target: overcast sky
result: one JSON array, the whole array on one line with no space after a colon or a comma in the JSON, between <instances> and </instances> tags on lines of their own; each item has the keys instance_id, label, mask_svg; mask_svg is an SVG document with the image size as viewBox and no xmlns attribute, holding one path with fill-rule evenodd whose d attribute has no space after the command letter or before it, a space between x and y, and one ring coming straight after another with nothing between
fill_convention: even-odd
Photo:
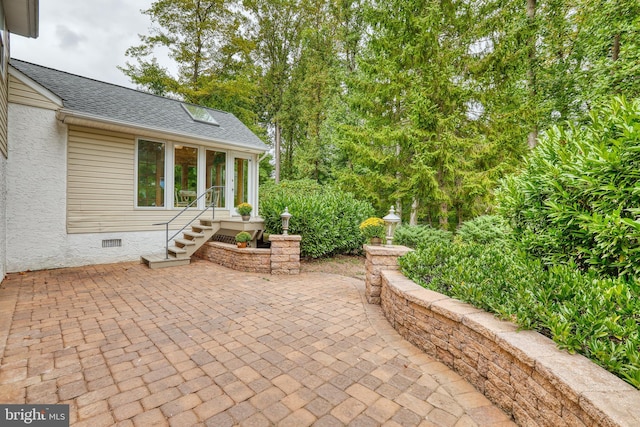
<instances>
[{"instance_id":1,"label":"overcast sky","mask_svg":"<svg viewBox=\"0 0 640 427\"><path fill-rule=\"evenodd\" d=\"M128 47L139 44L138 34L148 34L151 22L147 15L143 15L140 11L149 8L153 0L39 0L39 38L33 40L12 34L10 40L11 56L15 58L107 82L133 87L129 80L116 66L126 64L125 52ZM160 57L160 63L167 62Z\"/></svg>"}]
</instances>

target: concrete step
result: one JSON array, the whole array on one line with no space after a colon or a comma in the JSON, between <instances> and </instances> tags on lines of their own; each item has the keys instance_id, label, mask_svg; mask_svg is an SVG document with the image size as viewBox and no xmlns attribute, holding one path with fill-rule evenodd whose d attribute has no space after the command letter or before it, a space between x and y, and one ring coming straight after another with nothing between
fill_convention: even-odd
<instances>
[{"instance_id":1,"label":"concrete step","mask_svg":"<svg viewBox=\"0 0 640 427\"><path fill-rule=\"evenodd\" d=\"M166 258L164 254L152 254L150 255L145 255L141 256L141 262L150 267L148 268L154 269L171 267L184 265L188 265L190 262L190 258L179 259L169 255L169 258Z\"/></svg>"},{"instance_id":2,"label":"concrete step","mask_svg":"<svg viewBox=\"0 0 640 427\"><path fill-rule=\"evenodd\" d=\"M205 234L191 231L184 231L182 235L187 236L195 238L200 238L205 237Z\"/></svg>"},{"instance_id":3,"label":"concrete step","mask_svg":"<svg viewBox=\"0 0 640 427\"><path fill-rule=\"evenodd\" d=\"M168 251L170 256L172 255L177 259L183 259L191 257L188 255L190 255L187 250L176 246L169 246Z\"/></svg>"},{"instance_id":4,"label":"concrete step","mask_svg":"<svg viewBox=\"0 0 640 427\"><path fill-rule=\"evenodd\" d=\"M181 245L183 246L182 247L187 246L193 246L196 244L194 240L192 240L176 238L174 241L177 245ZM177 246L180 247L181 247L181 246Z\"/></svg>"}]
</instances>

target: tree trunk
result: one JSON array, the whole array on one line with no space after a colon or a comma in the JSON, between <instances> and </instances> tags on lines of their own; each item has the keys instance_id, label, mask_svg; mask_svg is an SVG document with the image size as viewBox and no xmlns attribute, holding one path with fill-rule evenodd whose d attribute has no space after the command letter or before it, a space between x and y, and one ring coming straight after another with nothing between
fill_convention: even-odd
<instances>
[{"instance_id":1,"label":"tree trunk","mask_svg":"<svg viewBox=\"0 0 640 427\"><path fill-rule=\"evenodd\" d=\"M529 25L529 29L531 33L528 40L528 64L527 75L529 84L531 101L534 105L536 104L537 92L537 86L535 65L536 57L536 31L534 31L536 8L536 0L527 0L527 18ZM535 121L528 136L528 146L533 149L537 143L538 132L537 119L534 114Z\"/></svg>"},{"instance_id":2,"label":"tree trunk","mask_svg":"<svg viewBox=\"0 0 640 427\"><path fill-rule=\"evenodd\" d=\"M281 161L280 157L281 145L281 130L279 125L276 121L275 128L275 148L274 146L275 154L275 182L276 184L280 182L280 173Z\"/></svg>"},{"instance_id":3,"label":"tree trunk","mask_svg":"<svg viewBox=\"0 0 640 427\"><path fill-rule=\"evenodd\" d=\"M448 205L445 201L440 204L440 208L439 223L441 229L446 230L448 229Z\"/></svg>"},{"instance_id":4,"label":"tree trunk","mask_svg":"<svg viewBox=\"0 0 640 427\"><path fill-rule=\"evenodd\" d=\"M614 39L612 49L612 61L614 62L618 60L620 52L620 35L619 33L614 36Z\"/></svg>"},{"instance_id":5,"label":"tree trunk","mask_svg":"<svg viewBox=\"0 0 640 427\"><path fill-rule=\"evenodd\" d=\"M409 225L413 226L417 225L417 215L418 211L419 203L417 198L414 198L411 207L411 212L410 216Z\"/></svg>"}]
</instances>

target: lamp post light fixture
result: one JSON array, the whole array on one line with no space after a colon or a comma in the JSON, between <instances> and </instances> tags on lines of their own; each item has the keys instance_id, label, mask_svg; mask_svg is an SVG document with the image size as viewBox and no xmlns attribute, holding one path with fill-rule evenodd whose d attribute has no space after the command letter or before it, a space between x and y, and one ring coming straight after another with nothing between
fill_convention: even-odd
<instances>
[{"instance_id":1,"label":"lamp post light fixture","mask_svg":"<svg viewBox=\"0 0 640 427\"><path fill-rule=\"evenodd\" d=\"M285 208L284 212L280 215L282 220L282 223L283 235L288 235L289 221L292 215L288 212L288 207L285 207Z\"/></svg>"},{"instance_id":2,"label":"lamp post light fixture","mask_svg":"<svg viewBox=\"0 0 640 427\"><path fill-rule=\"evenodd\" d=\"M398 215L396 215L394 206L392 205L390 208L389 214L382 218L386 225L387 232L386 234L387 246L393 246L393 237L395 230L396 226L400 223L401 219Z\"/></svg>"}]
</instances>

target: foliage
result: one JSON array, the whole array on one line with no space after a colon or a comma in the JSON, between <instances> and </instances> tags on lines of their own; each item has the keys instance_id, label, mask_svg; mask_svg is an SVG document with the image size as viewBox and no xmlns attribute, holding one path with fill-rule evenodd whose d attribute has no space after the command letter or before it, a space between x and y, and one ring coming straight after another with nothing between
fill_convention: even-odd
<instances>
[{"instance_id":1,"label":"foliage","mask_svg":"<svg viewBox=\"0 0 640 427\"><path fill-rule=\"evenodd\" d=\"M420 222L453 230L465 220L492 211L495 182L518 167L537 136L565 119L584 124L590 112L616 94L632 99L640 96L640 3L636 0L556 0L552 1L490 0L479 2L429 2L422 0L313 0L201 0L154 0L145 13L151 18L152 26L126 54L133 61L120 69L145 90L232 112L262 138L273 140L275 171L262 168L261 182L272 175L289 179L307 178L337 186L371 203L380 213L393 203L413 225ZM170 66L156 57L168 51Z\"/></svg>"},{"instance_id":2,"label":"foliage","mask_svg":"<svg viewBox=\"0 0 640 427\"><path fill-rule=\"evenodd\" d=\"M546 269L540 261L532 258L502 242L486 244L457 242L451 243L441 242L423 247L400 258L399 263L404 274L421 285L484 309L528 329L533 328L552 338L560 349L583 354L636 387L640 389L640 331L636 318L640 308L640 285L635 281L628 281L623 278L599 278L594 269L583 273L572 264L556 266Z\"/></svg>"},{"instance_id":3,"label":"foliage","mask_svg":"<svg viewBox=\"0 0 640 427\"><path fill-rule=\"evenodd\" d=\"M251 42L240 35L246 19L236 9L237 3L233 0L155 0L142 14L148 15L152 23L149 34L139 34L140 45L128 48L125 55L134 60L119 69L141 88L158 95L176 97L189 102L232 112L259 136L266 137L264 130L258 124L256 101L258 94L258 70L250 59L249 54L254 48ZM177 71L177 75L172 74L168 68L159 64L155 55L158 51L167 53L173 66Z\"/></svg>"},{"instance_id":4,"label":"foliage","mask_svg":"<svg viewBox=\"0 0 640 427\"><path fill-rule=\"evenodd\" d=\"M251 234L245 231L243 231L238 233L237 233L235 237L235 241L240 243L247 242L251 241Z\"/></svg>"},{"instance_id":5,"label":"foliage","mask_svg":"<svg viewBox=\"0 0 640 427\"><path fill-rule=\"evenodd\" d=\"M303 257L317 258L334 254L347 253L359 250L363 243L363 238L358 226L365 219L374 213L370 204L356 199L352 194L327 186L321 186L311 180L302 181L284 181L279 184L271 183L262 187L260 193L260 215L264 219L266 231L272 234L282 234L282 225L280 215L287 207L292 216L289 223L289 234L302 235L301 246L301 253Z\"/></svg>"},{"instance_id":6,"label":"foliage","mask_svg":"<svg viewBox=\"0 0 640 427\"><path fill-rule=\"evenodd\" d=\"M359 226L359 228L364 237L368 239L375 238L381 238L385 237L385 222L381 218L375 217L371 217L362 222Z\"/></svg>"},{"instance_id":7,"label":"foliage","mask_svg":"<svg viewBox=\"0 0 640 427\"><path fill-rule=\"evenodd\" d=\"M457 237L462 241L469 243L478 243L483 244L508 240L511 232L506 221L503 217L496 215L483 215L463 223L457 231Z\"/></svg>"},{"instance_id":8,"label":"foliage","mask_svg":"<svg viewBox=\"0 0 640 427\"><path fill-rule=\"evenodd\" d=\"M410 225L403 225L395 229L394 238L394 244L403 245L412 248L417 248L420 246L427 246L431 245L451 242L453 238L453 233L447 230L437 229L427 225L418 225L414 226Z\"/></svg>"},{"instance_id":9,"label":"foliage","mask_svg":"<svg viewBox=\"0 0 640 427\"><path fill-rule=\"evenodd\" d=\"M253 208L251 204L244 202L246 203L241 203L237 206L236 207L237 212L242 216L245 216L250 215L251 211L252 213Z\"/></svg>"},{"instance_id":10,"label":"foliage","mask_svg":"<svg viewBox=\"0 0 640 427\"><path fill-rule=\"evenodd\" d=\"M542 138L539 146L526 162L522 174L505 179L498 198L500 210L510 222L517 238L527 252L542 259L546 266L574 262L585 271L590 267L602 274L640 278L640 216L640 193L637 186L640 178L640 99L632 103L618 98L608 106L593 112L586 126L569 125L565 128L553 128Z\"/></svg>"}]
</instances>

